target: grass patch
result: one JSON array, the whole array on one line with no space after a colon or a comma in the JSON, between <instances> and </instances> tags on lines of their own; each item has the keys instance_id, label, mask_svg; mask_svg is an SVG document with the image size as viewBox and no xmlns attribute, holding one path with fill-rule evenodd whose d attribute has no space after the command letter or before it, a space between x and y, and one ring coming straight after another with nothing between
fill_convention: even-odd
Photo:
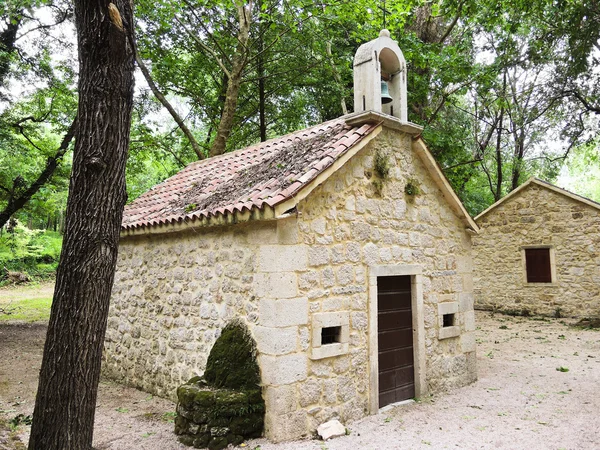
<instances>
[{"instance_id":1,"label":"grass patch","mask_svg":"<svg viewBox=\"0 0 600 450\"><path fill-rule=\"evenodd\" d=\"M26 447L21 440L19 436L15 426L5 419L0 417L0 436L6 436L6 443L10 446L6 448L17 450L26 450Z\"/></svg>"},{"instance_id":2,"label":"grass patch","mask_svg":"<svg viewBox=\"0 0 600 450\"><path fill-rule=\"evenodd\" d=\"M31 322L48 321L50 314L50 309L52 301L52 295L48 296L34 296L29 298L6 301L0 300L0 322L13 321L20 321Z\"/></svg>"}]
</instances>

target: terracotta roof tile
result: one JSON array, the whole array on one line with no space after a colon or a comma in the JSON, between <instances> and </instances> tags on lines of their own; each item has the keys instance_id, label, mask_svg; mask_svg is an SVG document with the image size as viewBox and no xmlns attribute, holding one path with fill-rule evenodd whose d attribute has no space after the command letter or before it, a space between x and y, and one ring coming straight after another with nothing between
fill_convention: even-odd
<instances>
[{"instance_id":1,"label":"terracotta roof tile","mask_svg":"<svg viewBox=\"0 0 600 450\"><path fill-rule=\"evenodd\" d=\"M358 127L345 124L344 117L233 152L193 163L172 177L154 187L125 207L122 227L126 229L199 219L219 214L229 214L254 208L263 208L265 204L272 207L291 198L350 148L376 128L377 124L369 124Z\"/></svg>"}]
</instances>

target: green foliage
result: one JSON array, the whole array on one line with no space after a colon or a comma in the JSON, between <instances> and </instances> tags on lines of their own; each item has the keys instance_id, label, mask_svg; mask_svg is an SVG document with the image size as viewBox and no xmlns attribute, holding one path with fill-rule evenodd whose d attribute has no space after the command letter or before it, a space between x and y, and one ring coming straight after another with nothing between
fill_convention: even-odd
<instances>
[{"instance_id":1,"label":"green foliage","mask_svg":"<svg viewBox=\"0 0 600 450\"><path fill-rule=\"evenodd\" d=\"M572 191L600 203L600 140L597 139L585 145L580 146L572 150L566 162L565 167L561 173L559 180L561 185Z\"/></svg>"},{"instance_id":2,"label":"green foliage","mask_svg":"<svg viewBox=\"0 0 600 450\"><path fill-rule=\"evenodd\" d=\"M384 180L388 179L390 168L389 155L385 154L379 150L377 150L374 156L374 168L377 175L380 179Z\"/></svg>"},{"instance_id":3,"label":"green foliage","mask_svg":"<svg viewBox=\"0 0 600 450\"><path fill-rule=\"evenodd\" d=\"M409 179L411 180L408 180L405 186L404 192L408 195L411 196L416 196L420 194L420 189L418 185L418 181L414 179Z\"/></svg>"},{"instance_id":4,"label":"green foliage","mask_svg":"<svg viewBox=\"0 0 600 450\"><path fill-rule=\"evenodd\" d=\"M48 278L54 276L60 255L62 243L62 236L57 232L46 230L31 230L19 223L14 227L9 228L10 231L3 230L0 235L0 269L5 268L9 270L24 272L35 278Z\"/></svg>"},{"instance_id":5,"label":"green foliage","mask_svg":"<svg viewBox=\"0 0 600 450\"><path fill-rule=\"evenodd\" d=\"M256 349L254 341L246 327L240 322L234 321L226 326L212 348L208 358L204 378L211 385L219 388L238 389L253 389L260 385L260 373L256 358Z\"/></svg>"}]
</instances>

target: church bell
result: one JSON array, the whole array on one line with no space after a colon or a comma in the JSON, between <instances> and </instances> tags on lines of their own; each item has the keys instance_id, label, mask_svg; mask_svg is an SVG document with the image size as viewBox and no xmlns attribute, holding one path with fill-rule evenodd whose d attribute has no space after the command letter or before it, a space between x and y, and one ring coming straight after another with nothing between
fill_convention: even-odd
<instances>
[{"instance_id":1,"label":"church bell","mask_svg":"<svg viewBox=\"0 0 600 450\"><path fill-rule=\"evenodd\" d=\"M383 80L381 80L381 100L382 104L387 104L393 101L393 98L390 96L387 82Z\"/></svg>"}]
</instances>

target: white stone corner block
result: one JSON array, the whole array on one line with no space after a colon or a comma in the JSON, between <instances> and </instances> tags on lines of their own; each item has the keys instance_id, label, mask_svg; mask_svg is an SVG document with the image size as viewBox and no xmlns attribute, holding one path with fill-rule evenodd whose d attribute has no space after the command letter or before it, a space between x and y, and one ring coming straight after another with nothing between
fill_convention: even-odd
<instances>
[{"instance_id":1,"label":"white stone corner block","mask_svg":"<svg viewBox=\"0 0 600 450\"><path fill-rule=\"evenodd\" d=\"M256 342L258 351L263 354L276 355L282 355L291 353L296 351L297 344L298 326L283 328L274 328L270 327L256 326L254 329L254 335Z\"/></svg>"},{"instance_id":2,"label":"white stone corner block","mask_svg":"<svg viewBox=\"0 0 600 450\"><path fill-rule=\"evenodd\" d=\"M471 332L467 333L465 333L460 337L461 351L464 353L474 352L476 349L476 338L475 333Z\"/></svg>"},{"instance_id":3,"label":"white stone corner block","mask_svg":"<svg viewBox=\"0 0 600 450\"><path fill-rule=\"evenodd\" d=\"M279 273L259 273L255 275L254 284L256 293L259 298L290 298L298 296L298 289L297 276L294 272L288 273Z\"/></svg>"},{"instance_id":4,"label":"white stone corner block","mask_svg":"<svg viewBox=\"0 0 600 450\"><path fill-rule=\"evenodd\" d=\"M459 293L459 295L460 311L464 312L465 311L473 310L474 308L474 298L473 293L469 292Z\"/></svg>"},{"instance_id":5,"label":"white stone corner block","mask_svg":"<svg viewBox=\"0 0 600 450\"><path fill-rule=\"evenodd\" d=\"M293 354L282 356L274 356L259 354L259 363L261 370L262 381L264 385L276 386L285 385L305 380L308 373L308 357L304 354Z\"/></svg>"},{"instance_id":6,"label":"white stone corner block","mask_svg":"<svg viewBox=\"0 0 600 450\"><path fill-rule=\"evenodd\" d=\"M259 307L259 325L266 327L273 327L277 328L308 324L308 297L300 297L289 299L280 299L280 300L264 298L260 300Z\"/></svg>"},{"instance_id":7,"label":"white stone corner block","mask_svg":"<svg viewBox=\"0 0 600 450\"><path fill-rule=\"evenodd\" d=\"M259 271L264 272L291 272L301 270L305 270L308 266L308 253L306 245L262 245L259 250Z\"/></svg>"}]
</instances>

